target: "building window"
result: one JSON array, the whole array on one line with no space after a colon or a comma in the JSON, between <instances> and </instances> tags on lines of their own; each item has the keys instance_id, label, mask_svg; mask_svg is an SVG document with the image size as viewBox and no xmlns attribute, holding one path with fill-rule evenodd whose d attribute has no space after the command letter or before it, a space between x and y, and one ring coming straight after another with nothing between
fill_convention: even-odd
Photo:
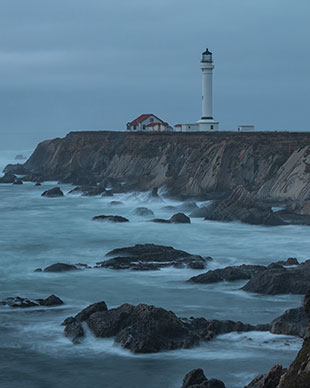
<instances>
[{"instance_id":1,"label":"building window","mask_svg":"<svg viewBox=\"0 0 310 388\"><path fill-rule=\"evenodd\" d=\"M145 130L146 126L147 125L143 125L143 130Z\"/></svg>"},{"instance_id":2,"label":"building window","mask_svg":"<svg viewBox=\"0 0 310 388\"><path fill-rule=\"evenodd\" d=\"M211 130L215 129L214 128L213 124L212 126L211 124Z\"/></svg>"},{"instance_id":3,"label":"building window","mask_svg":"<svg viewBox=\"0 0 310 388\"><path fill-rule=\"evenodd\" d=\"M133 128L135 131L137 129L135 124Z\"/></svg>"},{"instance_id":4,"label":"building window","mask_svg":"<svg viewBox=\"0 0 310 388\"><path fill-rule=\"evenodd\" d=\"M154 119L152 118L150 118L150 122L153 123L154 121Z\"/></svg>"}]
</instances>

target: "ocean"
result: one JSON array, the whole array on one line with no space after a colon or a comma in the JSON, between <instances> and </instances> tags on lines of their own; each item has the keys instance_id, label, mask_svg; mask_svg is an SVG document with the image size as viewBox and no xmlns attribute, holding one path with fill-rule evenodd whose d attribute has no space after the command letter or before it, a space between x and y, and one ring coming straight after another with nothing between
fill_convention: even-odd
<instances>
[{"instance_id":1,"label":"ocean","mask_svg":"<svg viewBox=\"0 0 310 388\"><path fill-rule=\"evenodd\" d=\"M112 249L142 243L152 243L171 246L195 254L214 257L208 264L208 269L222 268L228 265L251 264L265 264L295 256L301 261L309 258L309 230L307 226L290 226L268 227L207 221L193 218L191 224L157 224L133 214L135 208L143 206L153 210L157 218L168 218L174 213L162 207L181 203L164 197L153 199L149 193L136 193L118 194L113 197L89 197L67 194L73 186L60 184L65 196L60 198L41 198L42 192L57 185L57 182L46 182L38 187L29 181L22 185L0 184L0 300L13 296L43 299L53 293L66 303L61 307L18 309L0 305L0 388L53 388L57 387L76 388L100 387L119 388L180 388L185 374L194 368L202 367L207 377L222 379L228 388L241 388L257 375L266 372L275 364L289 365L300 349L302 341L298 338L259 332L225 334L194 349L162 352L157 354L135 355L113 343L113 339L97 339L89 332L80 345L74 345L63 334L62 320L75 314L88 305L103 300L111 308L126 303L145 303L171 310L181 317L204 317L208 319L231 319L253 324L268 323L289 308L299 307L303 296L291 295L268 296L248 293L240 290L246 281L227 282L205 285L186 282L190 277L206 271L168 268L157 271L117 271L109 269L93 269L64 273L33 272L37 268L43 268L56 262L93 264L104 259L106 253ZM130 223L118 224L107 222L95 222L90 219L99 214L121 215L130 219ZM14 158L17 152L29 156L31 151L1 151L0 156L0 170L8 163L15 163ZM111 200L123 202L118 206L111 206Z\"/></svg>"}]
</instances>

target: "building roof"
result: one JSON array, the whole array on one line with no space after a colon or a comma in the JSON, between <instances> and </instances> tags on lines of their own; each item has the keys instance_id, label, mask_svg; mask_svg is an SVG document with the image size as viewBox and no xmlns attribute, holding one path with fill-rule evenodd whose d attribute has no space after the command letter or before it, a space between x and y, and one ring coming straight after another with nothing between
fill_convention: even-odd
<instances>
[{"instance_id":1,"label":"building roof","mask_svg":"<svg viewBox=\"0 0 310 388\"><path fill-rule=\"evenodd\" d=\"M137 125L143 122L151 116L155 117L157 119L163 123L164 123L163 120L162 120L155 115L153 114L141 114L141 115L131 122L128 123L129 126L132 126Z\"/></svg>"},{"instance_id":2,"label":"building roof","mask_svg":"<svg viewBox=\"0 0 310 388\"><path fill-rule=\"evenodd\" d=\"M212 56L212 52L210 52L208 48L201 54L206 55L210 55L211 54Z\"/></svg>"}]
</instances>

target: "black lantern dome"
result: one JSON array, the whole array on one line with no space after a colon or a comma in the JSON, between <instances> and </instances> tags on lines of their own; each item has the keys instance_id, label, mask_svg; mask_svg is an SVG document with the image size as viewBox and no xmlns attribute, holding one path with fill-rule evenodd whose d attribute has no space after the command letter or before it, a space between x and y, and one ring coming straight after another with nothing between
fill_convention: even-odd
<instances>
[{"instance_id":1,"label":"black lantern dome","mask_svg":"<svg viewBox=\"0 0 310 388\"><path fill-rule=\"evenodd\" d=\"M202 58L201 62L213 63L211 62L213 62L212 57L212 52L209 51L207 47L206 52L205 50L202 54Z\"/></svg>"}]
</instances>

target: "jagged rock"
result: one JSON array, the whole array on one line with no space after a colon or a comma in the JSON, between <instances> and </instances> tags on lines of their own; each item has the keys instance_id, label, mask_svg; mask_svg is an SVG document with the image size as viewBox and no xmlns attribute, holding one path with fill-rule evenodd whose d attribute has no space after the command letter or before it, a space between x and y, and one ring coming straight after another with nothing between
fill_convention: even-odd
<instances>
[{"instance_id":1,"label":"jagged rock","mask_svg":"<svg viewBox=\"0 0 310 388\"><path fill-rule=\"evenodd\" d=\"M62 263L57 263L49 266L44 269L44 272L63 272L67 271L78 270L78 269L75 265Z\"/></svg>"},{"instance_id":2,"label":"jagged rock","mask_svg":"<svg viewBox=\"0 0 310 388\"><path fill-rule=\"evenodd\" d=\"M271 322L272 324L270 332L274 334L278 334L291 335L298 336L302 338L305 338L307 334L308 323L308 319L303 307L292 309L287 310L280 316Z\"/></svg>"},{"instance_id":3,"label":"jagged rock","mask_svg":"<svg viewBox=\"0 0 310 388\"><path fill-rule=\"evenodd\" d=\"M285 223L277 214L272 211L271 207L258 204L253 195L248 192L243 186L237 186L228 199L214 202L207 207L208 213L205 218L206 220L227 221L239 221L250 224L274 226L281 225L285 225Z\"/></svg>"},{"instance_id":4,"label":"jagged rock","mask_svg":"<svg viewBox=\"0 0 310 388\"><path fill-rule=\"evenodd\" d=\"M180 250L177 250L171 247L152 244L139 244L134 246L116 249L108 252L106 256L115 256L112 259L97 263L98 266L115 269L126 269L153 270L168 266L183 267L188 266L186 267L201 269L205 268L207 260L211 258L205 259L200 256L191 254Z\"/></svg>"},{"instance_id":5,"label":"jagged rock","mask_svg":"<svg viewBox=\"0 0 310 388\"><path fill-rule=\"evenodd\" d=\"M100 186L79 186L69 191L69 194L82 193L83 196L95 196L100 195L106 191L104 187Z\"/></svg>"},{"instance_id":6,"label":"jagged rock","mask_svg":"<svg viewBox=\"0 0 310 388\"><path fill-rule=\"evenodd\" d=\"M128 222L130 221L126 218L121 216L107 215L98 215L100 216L95 216L91 219L95 221L103 221L120 222Z\"/></svg>"},{"instance_id":7,"label":"jagged rock","mask_svg":"<svg viewBox=\"0 0 310 388\"><path fill-rule=\"evenodd\" d=\"M21 164L9 164L4 168L3 172L5 173L9 173L11 174L22 175L27 174L30 172Z\"/></svg>"},{"instance_id":8,"label":"jagged rock","mask_svg":"<svg viewBox=\"0 0 310 388\"><path fill-rule=\"evenodd\" d=\"M170 218L170 222L173 223L191 223L190 218L183 213L176 213Z\"/></svg>"},{"instance_id":9,"label":"jagged rock","mask_svg":"<svg viewBox=\"0 0 310 388\"><path fill-rule=\"evenodd\" d=\"M238 266L232 266L226 267L222 269L210 270L207 272L193 277L188 280L191 282L201 283L205 284L218 282L222 281L226 281L243 280L250 279L254 273L263 271L267 270L265 266L253 265L246 265L245 264Z\"/></svg>"},{"instance_id":10,"label":"jagged rock","mask_svg":"<svg viewBox=\"0 0 310 388\"><path fill-rule=\"evenodd\" d=\"M17 177L13 174L10 172L6 172L4 176L0 178L0 183L14 183L16 181Z\"/></svg>"},{"instance_id":11,"label":"jagged rock","mask_svg":"<svg viewBox=\"0 0 310 388\"><path fill-rule=\"evenodd\" d=\"M277 388L281 378L286 371L281 365L276 365L266 374L257 376L257 377L253 379L251 383L245 387L243 388ZM297 388L297 385L293 385L289 388Z\"/></svg>"},{"instance_id":12,"label":"jagged rock","mask_svg":"<svg viewBox=\"0 0 310 388\"><path fill-rule=\"evenodd\" d=\"M286 266L299 265L299 263L297 259L295 258L289 258L286 260L279 261L275 264L279 264L283 266Z\"/></svg>"},{"instance_id":13,"label":"jagged rock","mask_svg":"<svg viewBox=\"0 0 310 388\"><path fill-rule=\"evenodd\" d=\"M154 215L153 211L145 207L139 207L135 209L134 214L136 215L145 217L154 216Z\"/></svg>"},{"instance_id":14,"label":"jagged rock","mask_svg":"<svg viewBox=\"0 0 310 388\"><path fill-rule=\"evenodd\" d=\"M309 288L310 282L310 262L307 261L294 268L286 268L279 266L276 268L270 268L265 271L255 273L253 276L241 290L272 295L279 294L305 294Z\"/></svg>"},{"instance_id":15,"label":"jagged rock","mask_svg":"<svg viewBox=\"0 0 310 388\"><path fill-rule=\"evenodd\" d=\"M59 187L54 187L54 188L44 191L41 195L41 196L50 197L60 197L64 196L63 192L61 191Z\"/></svg>"},{"instance_id":16,"label":"jagged rock","mask_svg":"<svg viewBox=\"0 0 310 388\"><path fill-rule=\"evenodd\" d=\"M48 307L60 305L64 304L62 300L56 296L55 295L51 295L45 299L32 299L17 297L13 297L7 298L4 300L0 302L1 305L7 305L11 307L17 308L27 308L37 306L44 306Z\"/></svg>"},{"instance_id":17,"label":"jagged rock","mask_svg":"<svg viewBox=\"0 0 310 388\"><path fill-rule=\"evenodd\" d=\"M225 388L225 384L221 381L216 379L211 379L209 380L206 378L202 369L198 368L191 371L184 377L183 381L182 388Z\"/></svg>"},{"instance_id":18,"label":"jagged rock","mask_svg":"<svg viewBox=\"0 0 310 388\"><path fill-rule=\"evenodd\" d=\"M67 337L75 344L79 343L79 339L84 336L85 333L82 325L80 321L73 317L68 317L63 323L65 326L64 333L65 331L65 336Z\"/></svg>"},{"instance_id":19,"label":"jagged rock","mask_svg":"<svg viewBox=\"0 0 310 388\"><path fill-rule=\"evenodd\" d=\"M75 320L76 319L82 322L87 320L90 316L91 315L97 312L107 311L108 309L106 303L103 301L102 301L90 305L84 309L75 316Z\"/></svg>"}]
</instances>

